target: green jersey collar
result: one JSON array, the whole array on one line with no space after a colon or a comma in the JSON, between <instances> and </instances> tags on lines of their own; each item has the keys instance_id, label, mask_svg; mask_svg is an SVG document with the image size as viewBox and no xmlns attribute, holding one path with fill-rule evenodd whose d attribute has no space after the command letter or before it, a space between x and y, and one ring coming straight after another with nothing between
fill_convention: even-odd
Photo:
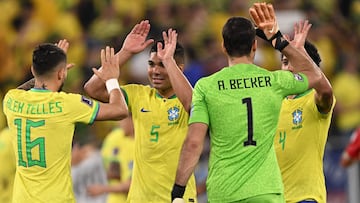
<instances>
[{"instance_id":1,"label":"green jersey collar","mask_svg":"<svg viewBox=\"0 0 360 203\"><path fill-rule=\"evenodd\" d=\"M156 97L159 98L163 98L165 97L161 96L157 91L156 93ZM175 94L173 95L166 99L172 99L176 98L176 95Z\"/></svg>"},{"instance_id":2,"label":"green jersey collar","mask_svg":"<svg viewBox=\"0 0 360 203\"><path fill-rule=\"evenodd\" d=\"M35 92L52 92L50 90L46 89L35 88L31 88L30 91Z\"/></svg>"}]
</instances>

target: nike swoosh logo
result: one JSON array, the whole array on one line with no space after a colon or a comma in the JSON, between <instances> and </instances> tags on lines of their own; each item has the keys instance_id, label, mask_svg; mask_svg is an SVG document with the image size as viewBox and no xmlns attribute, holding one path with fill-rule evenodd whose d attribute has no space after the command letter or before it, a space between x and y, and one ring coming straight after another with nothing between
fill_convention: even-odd
<instances>
[{"instance_id":1,"label":"nike swoosh logo","mask_svg":"<svg viewBox=\"0 0 360 203\"><path fill-rule=\"evenodd\" d=\"M150 110L147 110L143 108L142 107L140 111L143 112L150 112Z\"/></svg>"}]
</instances>

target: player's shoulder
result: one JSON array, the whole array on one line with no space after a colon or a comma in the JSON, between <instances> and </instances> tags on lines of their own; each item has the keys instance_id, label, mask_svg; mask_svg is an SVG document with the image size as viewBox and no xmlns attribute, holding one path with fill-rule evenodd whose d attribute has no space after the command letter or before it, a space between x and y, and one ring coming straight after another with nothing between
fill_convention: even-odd
<instances>
[{"instance_id":1,"label":"player's shoulder","mask_svg":"<svg viewBox=\"0 0 360 203\"><path fill-rule=\"evenodd\" d=\"M7 91L5 95L6 96L7 95L11 95L24 94L28 91L25 90L17 89L11 89Z\"/></svg>"},{"instance_id":2,"label":"player's shoulder","mask_svg":"<svg viewBox=\"0 0 360 203\"><path fill-rule=\"evenodd\" d=\"M136 84L128 84L126 85L122 85L121 88L122 89L126 91L126 93L136 92L143 91L150 91L154 90L154 88L148 85Z\"/></svg>"}]
</instances>

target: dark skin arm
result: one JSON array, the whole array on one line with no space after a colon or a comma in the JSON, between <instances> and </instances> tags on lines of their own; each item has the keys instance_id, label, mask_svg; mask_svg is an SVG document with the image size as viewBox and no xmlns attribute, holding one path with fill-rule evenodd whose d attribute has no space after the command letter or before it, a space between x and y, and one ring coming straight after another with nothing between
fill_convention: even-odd
<instances>
[{"instance_id":1,"label":"dark skin arm","mask_svg":"<svg viewBox=\"0 0 360 203\"><path fill-rule=\"evenodd\" d=\"M120 51L116 53L119 61L119 68L123 67L126 62L134 55L142 51L151 44L153 43L153 39L146 40L147 37L150 30L150 25L148 20L144 20L139 23L135 25L131 31L127 36ZM109 96L106 90L104 82L95 74L85 83L84 88L85 92L91 97L103 102L109 102ZM101 72L103 68L99 68L98 71Z\"/></svg>"},{"instance_id":2,"label":"dark skin arm","mask_svg":"<svg viewBox=\"0 0 360 203\"><path fill-rule=\"evenodd\" d=\"M300 72L306 75L308 79L309 83L309 89L321 86L320 81L324 79L324 76L312 60L306 53L305 48L299 49L290 44L284 48L281 52L286 56L294 68L296 72ZM272 4L264 3L254 3L252 7L249 10L250 15L254 21L254 23L257 27L263 31L267 39L271 39L271 37L275 35L279 30L278 24L276 20L275 12ZM276 39L273 39L271 43L274 46L276 42Z\"/></svg>"},{"instance_id":3,"label":"dark skin arm","mask_svg":"<svg viewBox=\"0 0 360 203\"><path fill-rule=\"evenodd\" d=\"M333 94L332 87L330 83L324 74L321 71L322 77L320 81L314 88L316 92L315 95L315 102L320 113L327 114L331 109L333 102ZM288 37L287 36L288 39L294 46L295 47L299 49L303 49L305 44L306 39L309 31L312 25L307 22L309 21L301 21L297 23L296 23L294 27L294 39L290 41ZM305 52L308 57L311 58L307 53L308 52Z\"/></svg>"}]
</instances>

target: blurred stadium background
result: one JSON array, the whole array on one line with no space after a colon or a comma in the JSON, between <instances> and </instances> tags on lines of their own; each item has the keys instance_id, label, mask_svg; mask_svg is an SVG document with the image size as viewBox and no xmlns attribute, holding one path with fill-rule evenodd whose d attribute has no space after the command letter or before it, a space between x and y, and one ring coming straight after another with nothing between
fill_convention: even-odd
<instances>
[{"instance_id":1,"label":"blurred stadium background","mask_svg":"<svg viewBox=\"0 0 360 203\"><path fill-rule=\"evenodd\" d=\"M91 68L99 66L99 50L106 45L114 46L118 51L125 36L135 24L144 19L150 19L151 27L150 38L160 38L161 31L171 27L179 31L179 42L185 46L188 55L186 75L193 85L201 77L206 76L217 71L227 63L221 51L221 29L227 18L236 15L248 16L248 9L254 0L132 0L0 0L0 97L2 98L8 89L13 88L32 77L30 71L32 50L36 44L44 42L56 43L60 39L66 38L70 43L68 61L77 65L70 70L64 91L83 93L83 84L92 74ZM360 80L359 75L360 35L360 0L324 0L320 1L304 0L273 0L274 7L283 33L291 33L294 23L301 19L307 19L314 25L310 31L309 38L318 48L322 58L321 68L333 85L338 104L335 111L326 149L324 163L329 203L360 203L358 164L346 170L340 167L339 160L342 151L349 140L350 133L355 127L360 126ZM135 56L126 66L121 73L121 83L147 83L147 64L148 50ZM259 49L256 56L256 63L270 70L277 70L280 66L280 54L259 39ZM101 140L116 124L112 122L99 122L88 128ZM1 110L0 117L0 130L7 125ZM77 133L87 133L88 130L77 129ZM351 113L351 119L342 119Z\"/></svg>"}]
</instances>

